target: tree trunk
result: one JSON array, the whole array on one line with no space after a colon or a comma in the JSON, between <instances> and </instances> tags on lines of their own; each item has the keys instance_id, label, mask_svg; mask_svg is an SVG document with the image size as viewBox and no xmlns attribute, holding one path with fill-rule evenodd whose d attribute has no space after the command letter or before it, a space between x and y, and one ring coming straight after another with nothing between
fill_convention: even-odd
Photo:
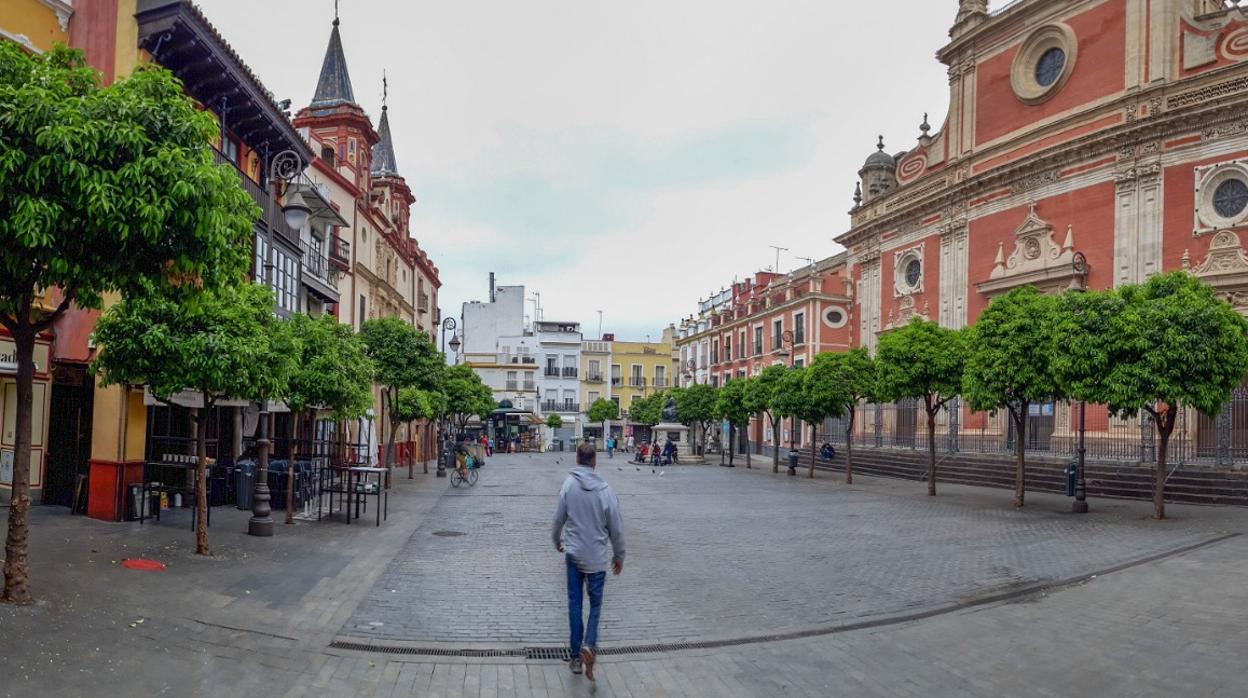
<instances>
[{"instance_id":1,"label":"tree trunk","mask_svg":"<svg viewBox=\"0 0 1248 698\"><path fill-rule=\"evenodd\" d=\"M1168 444L1175 422L1175 407L1168 406L1165 412L1155 415L1159 437L1159 448L1156 461L1155 484L1153 500L1154 506L1154 519L1162 521L1165 517L1165 506L1164 493L1167 476Z\"/></svg>"},{"instance_id":2,"label":"tree trunk","mask_svg":"<svg viewBox=\"0 0 1248 698\"><path fill-rule=\"evenodd\" d=\"M210 555L208 540L207 520L208 504L206 482L207 458L207 429L210 410L210 394L206 391L202 391L203 405L196 413L196 453L197 457L195 473L196 511L195 533L196 545L196 554L201 555Z\"/></svg>"},{"instance_id":3,"label":"tree trunk","mask_svg":"<svg viewBox=\"0 0 1248 698\"><path fill-rule=\"evenodd\" d=\"M770 421L773 428L773 436L772 440L773 448L773 473L778 473L779 463L779 449L781 440L779 430L779 426L780 420L776 418L771 418Z\"/></svg>"},{"instance_id":4,"label":"tree trunk","mask_svg":"<svg viewBox=\"0 0 1248 698\"><path fill-rule=\"evenodd\" d=\"M728 461L730 466L734 465L736 446L735 447L736 441L735 425L729 423L729 448Z\"/></svg>"},{"instance_id":5,"label":"tree trunk","mask_svg":"<svg viewBox=\"0 0 1248 698\"><path fill-rule=\"evenodd\" d=\"M935 421L938 410L932 407L932 401L928 399L927 404L928 428L928 444L929 458L927 480L928 478L928 496L936 496L936 456L935 433Z\"/></svg>"},{"instance_id":6,"label":"tree trunk","mask_svg":"<svg viewBox=\"0 0 1248 698\"><path fill-rule=\"evenodd\" d=\"M4 575L5 579L3 601L11 603L27 604L33 601L28 587L28 513L31 506L30 481L33 411L34 352L36 331L23 323L13 333L17 363L15 433L11 499L5 549Z\"/></svg>"},{"instance_id":7,"label":"tree trunk","mask_svg":"<svg viewBox=\"0 0 1248 698\"><path fill-rule=\"evenodd\" d=\"M846 445L846 485L853 484L853 476L852 471L853 463L852 448L853 432L855 417L855 409L851 407L848 412L848 423L846 429L847 442Z\"/></svg>"},{"instance_id":8,"label":"tree trunk","mask_svg":"<svg viewBox=\"0 0 1248 698\"><path fill-rule=\"evenodd\" d=\"M816 445L817 430L814 422L811 422L811 440L810 447L811 457L810 466L808 472L808 478L813 479L815 471Z\"/></svg>"},{"instance_id":9,"label":"tree trunk","mask_svg":"<svg viewBox=\"0 0 1248 698\"><path fill-rule=\"evenodd\" d=\"M1013 506L1017 509L1023 508L1025 501L1025 449L1026 425L1029 406L1028 402L1022 402L1018 414L1013 415L1017 432L1015 486Z\"/></svg>"},{"instance_id":10,"label":"tree trunk","mask_svg":"<svg viewBox=\"0 0 1248 698\"><path fill-rule=\"evenodd\" d=\"M745 452L747 465L747 469L752 469L752 451L749 432L750 428L747 423L746 430L746 447Z\"/></svg>"}]
</instances>

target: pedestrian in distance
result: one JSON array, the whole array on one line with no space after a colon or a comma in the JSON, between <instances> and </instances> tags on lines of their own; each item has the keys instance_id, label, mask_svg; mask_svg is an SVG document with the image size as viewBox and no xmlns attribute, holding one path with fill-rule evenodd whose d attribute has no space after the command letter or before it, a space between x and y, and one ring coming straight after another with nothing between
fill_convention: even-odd
<instances>
[{"instance_id":1,"label":"pedestrian in distance","mask_svg":"<svg viewBox=\"0 0 1248 698\"><path fill-rule=\"evenodd\" d=\"M595 471L596 453L591 443L581 443L576 452L577 466L571 470L560 491L552 528L552 539L557 550L565 555L570 631L570 669L575 674L583 673L592 681L597 652L598 628L608 561L615 576L622 572L625 555L625 541L618 499L609 484ZM587 594L590 606L587 623L583 617L583 601ZM608 554L608 540L611 548L610 558Z\"/></svg>"},{"instance_id":2,"label":"pedestrian in distance","mask_svg":"<svg viewBox=\"0 0 1248 698\"><path fill-rule=\"evenodd\" d=\"M632 453L635 447L635 443L634 436L630 435L626 438L625 447L625 453Z\"/></svg>"},{"instance_id":3,"label":"pedestrian in distance","mask_svg":"<svg viewBox=\"0 0 1248 698\"><path fill-rule=\"evenodd\" d=\"M608 453L609 459L613 459L613 454L615 447L615 437L608 437L606 440L606 448Z\"/></svg>"}]
</instances>

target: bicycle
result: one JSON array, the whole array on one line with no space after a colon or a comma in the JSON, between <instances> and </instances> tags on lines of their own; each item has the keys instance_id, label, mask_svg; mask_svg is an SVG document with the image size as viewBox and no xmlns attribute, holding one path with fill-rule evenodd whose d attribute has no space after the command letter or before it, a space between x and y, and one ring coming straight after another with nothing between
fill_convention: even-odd
<instances>
[{"instance_id":1,"label":"bicycle","mask_svg":"<svg viewBox=\"0 0 1248 698\"><path fill-rule=\"evenodd\" d=\"M463 472L458 468L453 468L450 477L452 487L457 488L462 484L466 482L471 487L477 483L479 475L477 470L478 466L472 457L468 456L466 460L466 464Z\"/></svg>"}]
</instances>

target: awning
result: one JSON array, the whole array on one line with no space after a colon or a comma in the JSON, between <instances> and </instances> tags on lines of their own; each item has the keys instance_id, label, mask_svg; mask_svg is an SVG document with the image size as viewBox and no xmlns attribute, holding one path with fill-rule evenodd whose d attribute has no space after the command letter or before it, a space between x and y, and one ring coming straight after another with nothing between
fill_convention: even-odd
<instances>
[{"instance_id":1,"label":"awning","mask_svg":"<svg viewBox=\"0 0 1248 698\"><path fill-rule=\"evenodd\" d=\"M292 182L287 192L287 197L295 192L299 193L310 209L310 219L322 221L326 226L346 227L350 225L331 204L328 192L322 190L321 186L315 185L304 174Z\"/></svg>"},{"instance_id":2,"label":"awning","mask_svg":"<svg viewBox=\"0 0 1248 698\"><path fill-rule=\"evenodd\" d=\"M167 404L196 409L203 407L202 397L197 391L181 391L171 397ZM215 407L249 407L253 405L254 401L242 399L220 399L215 402ZM157 400L148 387L144 386L144 393L143 397L145 406L165 405L167 403ZM269 411L275 413L289 413L290 409L285 402L269 400Z\"/></svg>"}]
</instances>

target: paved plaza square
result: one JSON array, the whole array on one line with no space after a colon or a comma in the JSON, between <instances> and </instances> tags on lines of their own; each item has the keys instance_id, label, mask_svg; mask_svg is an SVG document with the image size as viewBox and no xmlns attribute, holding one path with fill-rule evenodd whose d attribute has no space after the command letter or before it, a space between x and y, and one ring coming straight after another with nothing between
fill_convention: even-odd
<instances>
[{"instance_id":1,"label":"paved plaza square","mask_svg":"<svg viewBox=\"0 0 1248 698\"><path fill-rule=\"evenodd\" d=\"M948 486L933 500L918 483L863 477L852 487L823 472L813 481L757 469L683 466L658 471L604 458L599 468L620 494L630 552L623 576L608 579L601 640L605 653L595 686L538 650L556 650L565 643L562 562L549 543L549 518L570 454L494 456L474 489L455 489L431 474L395 478L388 520L380 527L302 521L267 540L245 536L246 512L220 508L213 514L213 559L196 558L187 522L170 517L159 525L105 524L42 510L36 522L33 564L41 601L32 607L0 607L2 695L234 695L249 690L271 695L479 696L1064 695L1243 695L1248 683L1237 667L1248 644L1248 591L1242 583L1248 551L1248 516L1237 508L1175 507L1173 521L1151 522L1146 503L1095 500L1089 517L1065 514L1066 498L1037 495L1025 511L1013 511L1006 491ZM152 557L169 565L165 572L143 574L116 565L126 557ZM68 658L73 668L35 679L36 669Z\"/></svg>"}]
</instances>

